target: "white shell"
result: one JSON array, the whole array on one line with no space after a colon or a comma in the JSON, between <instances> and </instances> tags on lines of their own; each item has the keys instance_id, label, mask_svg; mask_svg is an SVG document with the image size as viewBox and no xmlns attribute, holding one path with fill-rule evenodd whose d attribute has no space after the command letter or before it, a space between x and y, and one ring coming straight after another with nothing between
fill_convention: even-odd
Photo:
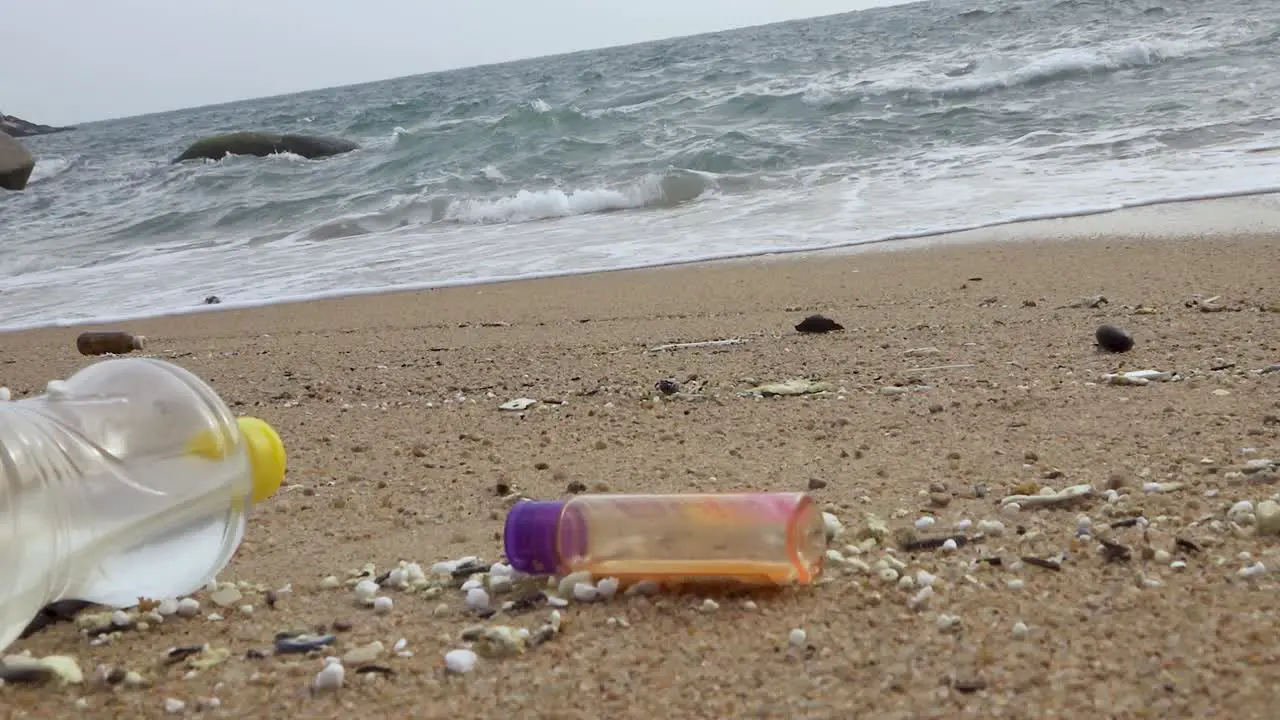
<instances>
[{"instance_id":1,"label":"white shell","mask_svg":"<svg viewBox=\"0 0 1280 720\"><path fill-rule=\"evenodd\" d=\"M523 411L536 404L539 401L529 398L517 398L508 401L499 406L499 409L506 411Z\"/></svg>"}]
</instances>

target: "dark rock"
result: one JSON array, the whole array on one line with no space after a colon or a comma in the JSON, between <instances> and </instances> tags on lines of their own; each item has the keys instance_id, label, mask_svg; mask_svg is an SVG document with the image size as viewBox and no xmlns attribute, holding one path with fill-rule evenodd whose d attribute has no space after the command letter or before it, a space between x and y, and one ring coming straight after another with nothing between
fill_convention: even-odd
<instances>
[{"instance_id":1,"label":"dark rock","mask_svg":"<svg viewBox=\"0 0 1280 720\"><path fill-rule=\"evenodd\" d=\"M62 132L75 129L71 127L57 127L29 122L20 118L0 113L0 133L7 134L12 137L27 137Z\"/></svg>"},{"instance_id":2,"label":"dark rock","mask_svg":"<svg viewBox=\"0 0 1280 720\"><path fill-rule=\"evenodd\" d=\"M204 304L208 305L212 305L219 304L222 302L219 296L215 295L209 295L203 300Z\"/></svg>"},{"instance_id":3,"label":"dark rock","mask_svg":"<svg viewBox=\"0 0 1280 720\"><path fill-rule=\"evenodd\" d=\"M673 379L663 379L655 382L655 388L664 395L672 395L680 391L680 383Z\"/></svg>"},{"instance_id":4,"label":"dark rock","mask_svg":"<svg viewBox=\"0 0 1280 720\"><path fill-rule=\"evenodd\" d=\"M307 633L296 634L292 633L279 633L274 641L276 654L297 654L306 653L332 645L336 640L336 636L330 633L316 635Z\"/></svg>"},{"instance_id":5,"label":"dark rock","mask_svg":"<svg viewBox=\"0 0 1280 720\"><path fill-rule=\"evenodd\" d=\"M0 132L0 188L13 191L21 191L25 188L35 165L35 160L23 145L4 132Z\"/></svg>"},{"instance_id":6,"label":"dark rock","mask_svg":"<svg viewBox=\"0 0 1280 720\"><path fill-rule=\"evenodd\" d=\"M93 605L93 603L72 599L55 602L45 606L27 626L19 637L23 639L55 623L73 620L79 612Z\"/></svg>"},{"instance_id":7,"label":"dark rock","mask_svg":"<svg viewBox=\"0 0 1280 720\"><path fill-rule=\"evenodd\" d=\"M837 322L831 319L821 315L812 315L807 317L794 327L797 331L803 333L823 333L844 330L843 326Z\"/></svg>"},{"instance_id":8,"label":"dark rock","mask_svg":"<svg viewBox=\"0 0 1280 720\"><path fill-rule=\"evenodd\" d=\"M355 150L359 147L356 143L340 138L317 136L295 135L245 131L203 138L192 143L173 163L194 159L205 159L220 160L227 155L251 155L260 157L287 152L307 158L317 158L341 154Z\"/></svg>"},{"instance_id":9,"label":"dark rock","mask_svg":"<svg viewBox=\"0 0 1280 720\"><path fill-rule=\"evenodd\" d=\"M1109 325L1103 325L1098 327L1095 333L1096 342L1099 347L1109 352L1122 353L1129 351L1134 345L1134 340L1127 332L1115 326Z\"/></svg>"}]
</instances>

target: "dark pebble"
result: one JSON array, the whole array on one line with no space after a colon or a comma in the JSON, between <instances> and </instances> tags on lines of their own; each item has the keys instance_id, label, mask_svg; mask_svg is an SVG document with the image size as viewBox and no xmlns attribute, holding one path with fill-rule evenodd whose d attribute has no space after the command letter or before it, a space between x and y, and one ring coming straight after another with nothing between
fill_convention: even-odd
<instances>
[{"instance_id":1,"label":"dark pebble","mask_svg":"<svg viewBox=\"0 0 1280 720\"><path fill-rule=\"evenodd\" d=\"M305 653L331 645L336 641L336 636L330 633L321 635L281 633L275 637L275 649L278 654L294 654Z\"/></svg>"},{"instance_id":2,"label":"dark pebble","mask_svg":"<svg viewBox=\"0 0 1280 720\"><path fill-rule=\"evenodd\" d=\"M335 631L343 632L350 631L353 627L353 623L343 620L337 620L332 623L332 626Z\"/></svg>"},{"instance_id":3,"label":"dark pebble","mask_svg":"<svg viewBox=\"0 0 1280 720\"><path fill-rule=\"evenodd\" d=\"M808 482L808 490L819 490L827 487L827 481L817 478L810 478Z\"/></svg>"},{"instance_id":4,"label":"dark pebble","mask_svg":"<svg viewBox=\"0 0 1280 720\"><path fill-rule=\"evenodd\" d=\"M579 494L584 492L587 490L587 486L580 481L573 481L568 484L566 489L569 494Z\"/></svg>"},{"instance_id":5,"label":"dark pebble","mask_svg":"<svg viewBox=\"0 0 1280 720\"><path fill-rule=\"evenodd\" d=\"M795 326L795 330L802 333L823 333L844 330L843 325L831 319L821 315L812 315L807 317Z\"/></svg>"},{"instance_id":6,"label":"dark pebble","mask_svg":"<svg viewBox=\"0 0 1280 720\"><path fill-rule=\"evenodd\" d=\"M371 664L358 667L354 670L354 674L377 674L385 676L389 676L394 674L394 670L385 666Z\"/></svg>"},{"instance_id":7,"label":"dark pebble","mask_svg":"<svg viewBox=\"0 0 1280 720\"><path fill-rule=\"evenodd\" d=\"M680 391L680 383L673 379L663 379L655 382L655 388L664 395L673 395Z\"/></svg>"},{"instance_id":8,"label":"dark pebble","mask_svg":"<svg viewBox=\"0 0 1280 720\"><path fill-rule=\"evenodd\" d=\"M219 296L213 295L208 295L204 300L204 304L208 305L212 305L219 304L222 302Z\"/></svg>"},{"instance_id":9,"label":"dark pebble","mask_svg":"<svg viewBox=\"0 0 1280 720\"><path fill-rule=\"evenodd\" d=\"M204 650L204 645L194 645L192 646L174 647L167 651L166 656L166 664L173 664L200 653Z\"/></svg>"},{"instance_id":10,"label":"dark pebble","mask_svg":"<svg viewBox=\"0 0 1280 720\"><path fill-rule=\"evenodd\" d=\"M80 611L94 604L92 603L73 599L59 601L46 605L26 627L21 634L19 638L24 639L52 624L73 620Z\"/></svg>"},{"instance_id":11,"label":"dark pebble","mask_svg":"<svg viewBox=\"0 0 1280 720\"><path fill-rule=\"evenodd\" d=\"M1134 343L1133 337L1123 330L1113 325L1102 325L1094 332L1097 345L1104 350L1115 353L1123 353L1133 349Z\"/></svg>"},{"instance_id":12,"label":"dark pebble","mask_svg":"<svg viewBox=\"0 0 1280 720\"><path fill-rule=\"evenodd\" d=\"M40 683L50 679L54 676L54 672L34 658L20 656L16 656L0 661L0 680L11 683Z\"/></svg>"}]
</instances>

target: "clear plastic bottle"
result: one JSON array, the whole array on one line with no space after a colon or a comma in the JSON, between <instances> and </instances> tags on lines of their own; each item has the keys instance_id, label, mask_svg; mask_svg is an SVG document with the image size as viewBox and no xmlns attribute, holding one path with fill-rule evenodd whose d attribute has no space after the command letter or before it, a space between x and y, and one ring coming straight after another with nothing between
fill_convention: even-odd
<instances>
[{"instance_id":1,"label":"clear plastic bottle","mask_svg":"<svg viewBox=\"0 0 1280 720\"><path fill-rule=\"evenodd\" d=\"M596 577L616 577L624 584L647 580L667 585L713 581L753 585L808 584L821 574L826 547L823 515L805 492L770 493L649 495L608 494L579 496L563 501L524 501L512 507L505 523L504 540L507 559L514 569L531 575L564 574L586 570Z\"/></svg>"},{"instance_id":2,"label":"clear plastic bottle","mask_svg":"<svg viewBox=\"0 0 1280 720\"><path fill-rule=\"evenodd\" d=\"M228 562L241 541L250 507L272 495L283 481L286 454L278 436L263 420L235 416L208 385L184 368L156 359L120 358L95 362L63 381L52 381L44 395L0 404L0 563L5 579L0 585L0 650L9 645L45 605L63 599L77 599L115 607L131 607L141 598L160 599L190 593L210 581Z\"/></svg>"}]
</instances>

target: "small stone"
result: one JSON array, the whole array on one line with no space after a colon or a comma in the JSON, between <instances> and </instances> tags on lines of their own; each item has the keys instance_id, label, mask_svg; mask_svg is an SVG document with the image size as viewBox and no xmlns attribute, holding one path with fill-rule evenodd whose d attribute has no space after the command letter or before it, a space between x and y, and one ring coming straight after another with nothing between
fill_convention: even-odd
<instances>
[{"instance_id":1,"label":"small stone","mask_svg":"<svg viewBox=\"0 0 1280 720\"><path fill-rule=\"evenodd\" d=\"M828 544L835 539L843 532L844 526L836 516L829 512L822 512L825 534Z\"/></svg>"},{"instance_id":2,"label":"small stone","mask_svg":"<svg viewBox=\"0 0 1280 720\"><path fill-rule=\"evenodd\" d=\"M319 587L326 590L337 589L341 587L341 582L337 576L329 575L322 580Z\"/></svg>"},{"instance_id":3,"label":"small stone","mask_svg":"<svg viewBox=\"0 0 1280 720\"><path fill-rule=\"evenodd\" d=\"M201 607L199 602L193 598L188 597L180 600L177 605L176 614L182 617L195 617L200 613Z\"/></svg>"},{"instance_id":4,"label":"small stone","mask_svg":"<svg viewBox=\"0 0 1280 720\"><path fill-rule=\"evenodd\" d=\"M374 599L373 604L373 611L378 614L388 614L393 608L393 602L392 598L385 596L381 596Z\"/></svg>"},{"instance_id":5,"label":"small stone","mask_svg":"<svg viewBox=\"0 0 1280 720\"><path fill-rule=\"evenodd\" d=\"M180 714L184 712L186 708L186 704L181 700L174 698L167 698L164 702L164 709L167 714Z\"/></svg>"},{"instance_id":6,"label":"small stone","mask_svg":"<svg viewBox=\"0 0 1280 720\"><path fill-rule=\"evenodd\" d=\"M581 582L574 585L572 592L572 596L575 601L582 602L593 602L599 598L599 593L597 588L589 583Z\"/></svg>"},{"instance_id":7,"label":"small stone","mask_svg":"<svg viewBox=\"0 0 1280 720\"><path fill-rule=\"evenodd\" d=\"M1029 633L1029 628L1025 623L1018 621L1013 626L1012 631L1012 635L1015 640L1025 640Z\"/></svg>"},{"instance_id":8,"label":"small stone","mask_svg":"<svg viewBox=\"0 0 1280 720\"><path fill-rule=\"evenodd\" d=\"M474 651L467 649L454 649L446 653L444 657L445 666L448 672L459 674L464 674L472 671L475 667L478 661L478 656Z\"/></svg>"},{"instance_id":9,"label":"small stone","mask_svg":"<svg viewBox=\"0 0 1280 720\"><path fill-rule=\"evenodd\" d=\"M490 599L488 593L482 588L476 587L467 591L465 598L466 606L473 611L481 611L490 609Z\"/></svg>"},{"instance_id":10,"label":"small stone","mask_svg":"<svg viewBox=\"0 0 1280 720\"><path fill-rule=\"evenodd\" d=\"M789 632L788 641L792 647L801 648L805 647L807 643L807 634L805 630L796 627Z\"/></svg>"},{"instance_id":11,"label":"small stone","mask_svg":"<svg viewBox=\"0 0 1280 720\"><path fill-rule=\"evenodd\" d=\"M354 595L357 602L366 605L371 605L380 589L378 583L371 580L365 579L357 583L354 588Z\"/></svg>"},{"instance_id":12,"label":"small stone","mask_svg":"<svg viewBox=\"0 0 1280 720\"><path fill-rule=\"evenodd\" d=\"M574 587L580 583L593 584L593 578L591 573L587 571L577 571L564 576L557 584L558 595L563 597L572 596Z\"/></svg>"},{"instance_id":13,"label":"small stone","mask_svg":"<svg viewBox=\"0 0 1280 720\"><path fill-rule=\"evenodd\" d=\"M948 507L952 499L950 494L942 492L932 492L929 496L931 504L937 507L942 508Z\"/></svg>"},{"instance_id":14,"label":"small stone","mask_svg":"<svg viewBox=\"0 0 1280 720\"><path fill-rule=\"evenodd\" d=\"M751 600L747 600L742 603L742 607L745 611L752 612L758 610L758 604Z\"/></svg>"},{"instance_id":15,"label":"small stone","mask_svg":"<svg viewBox=\"0 0 1280 720\"><path fill-rule=\"evenodd\" d=\"M1131 335L1125 331L1113 325L1101 325L1095 332L1096 344L1104 350L1114 353L1126 353L1134 347L1134 341Z\"/></svg>"},{"instance_id":16,"label":"small stone","mask_svg":"<svg viewBox=\"0 0 1280 720\"><path fill-rule=\"evenodd\" d=\"M345 675L345 669L341 662L333 661L332 662L326 661L325 665L316 675L313 680L312 686L315 691L328 691L335 690L343 686Z\"/></svg>"},{"instance_id":17,"label":"small stone","mask_svg":"<svg viewBox=\"0 0 1280 720\"><path fill-rule=\"evenodd\" d=\"M947 538L940 547L940 550L944 552L952 552L958 549L958 544L954 538Z\"/></svg>"},{"instance_id":18,"label":"small stone","mask_svg":"<svg viewBox=\"0 0 1280 720\"><path fill-rule=\"evenodd\" d=\"M718 603L710 598L705 598L699 608L704 613L716 612L720 607Z\"/></svg>"},{"instance_id":19,"label":"small stone","mask_svg":"<svg viewBox=\"0 0 1280 720\"><path fill-rule=\"evenodd\" d=\"M1254 511L1255 519L1255 528L1258 535L1280 535L1280 503L1269 499L1259 503Z\"/></svg>"},{"instance_id":20,"label":"small stone","mask_svg":"<svg viewBox=\"0 0 1280 720\"><path fill-rule=\"evenodd\" d=\"M220 607L226 608L236 605L241 600L243 596L239 589L232 585L227 585L208 595L211 602Z\"/></svg>"},{"instance_id":21,"label":"small stone","mask_svg":"<svg viewBox=\"0 0 1280 720\"><path fill-rule=\"evenodd\" d=\"M991 537L1002 537L1005 531L1005 526L1003 522L996 520L980 520L977 525L978 532Z\"/></svg>"},{"instance_id":22,"label":"small stone","mask_svg":"<svg viewBox=\"0 0 1280 720\"><path fill-rule=\"evenodd\" d=\"M610 600L617 594L620 584L619 579L614 577L608 577L601 580L597 583L596 588L601 599L606 600Z\"/></svg>"},{"instance_id":23,"label":"small stone","mask_svg":"<svg viewBox=\"0 0 1280 720\"><path fill-rule=\"evenodd\" d=\"M828 483L824 480L819 478L810 478L808 482L808 489L811 491L820 490L827 487Z\"/></svg>"},{"instance_id":24,"label":"small stone","mask_svg":"<svg viewBox=\"0 0 1280 720\"><path fill-rule=\"evenodd\" d=\"M926 530L934 526L936 519L931 516L922 516L915 521L914 526L919 530Z\"/></svg>"},{"instance_id":25,"label":"small stone","mask_svg":"<svg viewBox=\"0 0 1280 720\"><path fill-rule=\"evenodd\" d=\"M346 652L342 657L342 664L359 665L375 662L383 653L385 648L380 641L375 641L366 645L354 648Z\"/></svg>"}]
</instances>

